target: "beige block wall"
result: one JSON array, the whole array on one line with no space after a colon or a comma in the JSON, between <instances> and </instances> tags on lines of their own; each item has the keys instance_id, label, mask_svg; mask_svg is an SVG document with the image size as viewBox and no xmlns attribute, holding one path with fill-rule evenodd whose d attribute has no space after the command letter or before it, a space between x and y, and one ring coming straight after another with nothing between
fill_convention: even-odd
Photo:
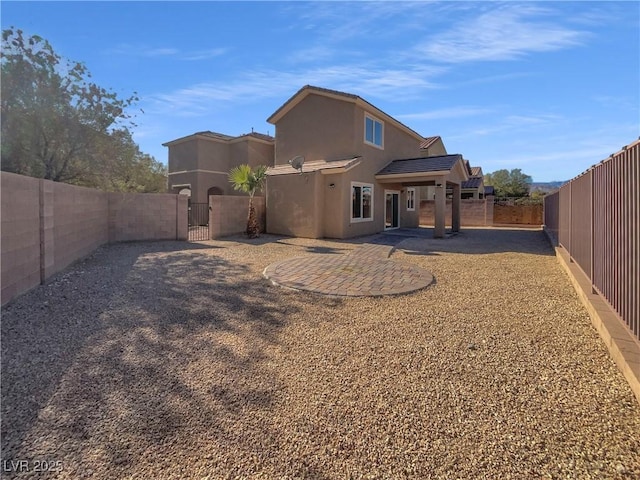
<instances>
[{"instance_id":1,"label":"beige block wall","mask_svg":"<svg viewBox=\"0 0 640 480\"><path fill-rule=\"evenodd\" d=\"M209 197L210 206L209 217L209 230L210 238L213 239L245 232L247 225L249 202L249 197L240 198L237 196L223 196L217 195ZM256 196L253 201L261 231L265 231L265 198Z\"/></svg>"},{"instance_id":2,"label":"beige block wall","mask_svg":"<svg viewBox=\"0 0 640 480\"><path fill-rule=\"evenodd\" d=\"M1 171L1 277L2 281L1 302L5 304L14 297L43 282L53 274L63 269L74 261L87 255L100 245L112 241L132 240L187 239L187 199L183 196L167 194L116 194L8 173Z\"/></svg>"},{"instance_id":3,"label":"beige block wall","mask_svg":"<svg viewBox=\"0 0 640 480\"><path fill-rule=\"evenodd\" d=\"M494 220L496 224L511 224L534 225L543 225L543 205L494 205Z\"/></svg>"},{"instance_id":4,"label":"beige block wall","mask_svg":"<svg viewBox=\"0 0 640 480\"><path fill-rule=\"evenodd\" d=\"M1 292L2 304L22 292L27 290L40 283L40 205L39 198L40 182L36 179L10 173L2 172L0 177L1 197Z\"/></svg>"},{"instance_id":5,"label":"beige block wall","mask_svg":"<svg viewBox=\"0 0 640 480\"><path fill-rule=\"evenodd\" d=\"M108 242L147 240L167 240L186 239L186 228L180 233L179 216L181 215L186 218L187 197L169 194L148 194L144 195L132 193L108 193Z\"/></svg>"},{"instance_id":6,"label":"beige block wall","mask_svg":"<svg viewBox=\"0 0 640 480\"><path fill-rule=\"evenodd\" d=\"M53 209L51 218L53 226L53 252L54 265L52 273L60 270L66 267L74 261L89 254L99 246L108 242L109 234L107 220L109 211L108 200L105 192L56 182L42 182L53 186Z\"/></svg>"},{"instance_id":7,"label":"beige block wall","mask_svg":"<svg viewBox=\"0 0 640 480\"><path fill-rule=\"evenodd\" d=\"M490 201L470 199L461 200L460 210L461 226L489 226L493 224L493 196ZM420 225L433 226L435 217L435 201L431 200L422 200L420 203ZM448 199L446 202L446 212L445 221L446 225L450 226L452 217L452 201Z\"/></svg>"}]
</instances>

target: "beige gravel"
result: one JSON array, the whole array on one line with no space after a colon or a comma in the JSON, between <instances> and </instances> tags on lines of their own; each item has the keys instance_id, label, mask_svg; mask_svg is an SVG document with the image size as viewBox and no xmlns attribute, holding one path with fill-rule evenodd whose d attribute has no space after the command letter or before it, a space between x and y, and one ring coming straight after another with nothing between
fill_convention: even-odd
<instances>
[{"instance_id":1,"label":"beige gravel","mask_svg":"<svg viewBox=\"0 0 640 480\"><path fill-rule=\"evenodd\" d=\"M541 231L467 229L463 235L447 240L406 239L392 259L423 267L435 275L435 285L405 296L370 298L332 298L278 288L260 276L268 264L304 253L343 253L355 248L356 242L321 241L265 236L251 242L240 238L197 244L170 242L109 245L2 309L2 453L4 478L116 479L291 478L337 479L354 478L517 478L640 478L640 407L607 353ZM57 470L59 465L35 462L60 461L63 470L39 476L36 466ZM21 459L29 472L6 472Z\"/></svg>"}]
</instances>

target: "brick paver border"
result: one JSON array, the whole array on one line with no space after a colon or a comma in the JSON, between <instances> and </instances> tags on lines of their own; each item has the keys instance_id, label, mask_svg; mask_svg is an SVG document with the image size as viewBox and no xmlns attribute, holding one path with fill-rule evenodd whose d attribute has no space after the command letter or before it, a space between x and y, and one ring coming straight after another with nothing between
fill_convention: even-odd
<instances>
[{"instance_id":1,"label":"brick paver border","mask_svg":"<svg viewBox=\"0 0 640 480\"><path fill-rule=\"evenodd\" d=\"M421 268L388 259L395 247L383 245L365 244L348 254L315 254L287 259L270 265L264 270L263 275L275 285L293 289L313 292L325 295L342 296L376 296L404 294L425 288L433 282L433 274Z\"/></svg>"}]
</instances>

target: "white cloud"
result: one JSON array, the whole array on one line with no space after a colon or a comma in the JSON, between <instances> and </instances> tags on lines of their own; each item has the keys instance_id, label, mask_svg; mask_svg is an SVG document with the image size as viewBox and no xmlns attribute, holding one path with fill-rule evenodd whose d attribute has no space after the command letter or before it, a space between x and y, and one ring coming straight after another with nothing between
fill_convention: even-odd
<instances>
[{"instance_id":1,"label":"white cloud","mask_svg":"<svg viewBox=\"0 0 640 480\"><path fill-rule=\"evenodd\" d=\"M435 75L441 70L416 66L405 69L382 69L377 66L363 65L342 65L322 67L307 70L286 72L271 70L254 71L236 79L228 79L224 81L200 83L168 93L161 93L151 97L154 104L153 110L167 111L184 116L204 115L212 110L221 108L221 103L244 103L266 98L287 98L304 85L309 84L357 94L366 99L379 98L413 98L426 90L441 88L427 79Z\"/></svg>"},{"instance_id":2,"label":"white cloud","mask_svg":"<svg viewBox=\"0 0 640 480\"><path fill-rule=\"evenodd\" d=\"M546 13L545 10L533 7L507 5L482 14L473 20L461 22L451 30L436 36L417 47L417 51L430 59L448 63L495 60L508 60L520 57L532 52L552 51L579 45L585 40L586 32L571 29L562 25L533 19Z\"/></svg>"},{"instance_id":3,"label":"white cloud","mask_svg":"<svg viewBox=\"0 0 640 480\"><path fill-rule=\"evenodd\" d=\"M396 115L395 117L402 120L428 120L441 119L466 117L485 114L491 112L491 110L486 108L462 106L456 106L458 107L453 107L431 110L424 112Z\"/></svg>"},{"instance_id":4,"label":"white cloud","mask_svg":"<svg viewBox=\"0 0 640 480\"><path fill-rule=\"evenodd\" d=\"M113 48L109 49L106 53L110 55L125 55L137 57L173 57L177 60L202 60L211 58L225 54L228 50L224 48L215 48L206 50L188 51L184 52L177 48L169 47L151 47L143 45L121 44Z\"/></svg>"},{"instance_id":5,"label":"white cloud","mask_svg":"<svg viewBox=\"0 0 640 480\"><path fill-rule=\"evenodd\" d=\"M212 58L223 55L229 51L225 48L214 48L214 49L194 51L195 52L187 52L183 54L181 59L186 60L192 61L203 60Z\"/></svg>"}]
</instances>

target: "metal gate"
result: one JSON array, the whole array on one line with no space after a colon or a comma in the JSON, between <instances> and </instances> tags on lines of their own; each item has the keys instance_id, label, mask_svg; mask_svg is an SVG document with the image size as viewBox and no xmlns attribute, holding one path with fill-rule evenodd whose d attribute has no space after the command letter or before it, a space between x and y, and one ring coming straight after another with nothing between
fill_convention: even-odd
<instances>
[{"instance_id":1,"label":"metal gate","mask_svg":"<svg viewBox=\"0 0 640 480\"><path fill-rule=\"evenodd\" d=\"M209 205L206 203L189 203L188 212L188 219L189 241L194 241L209 240L209 229L208 225L209 219Z\"/></svg>"}]
</instances>

